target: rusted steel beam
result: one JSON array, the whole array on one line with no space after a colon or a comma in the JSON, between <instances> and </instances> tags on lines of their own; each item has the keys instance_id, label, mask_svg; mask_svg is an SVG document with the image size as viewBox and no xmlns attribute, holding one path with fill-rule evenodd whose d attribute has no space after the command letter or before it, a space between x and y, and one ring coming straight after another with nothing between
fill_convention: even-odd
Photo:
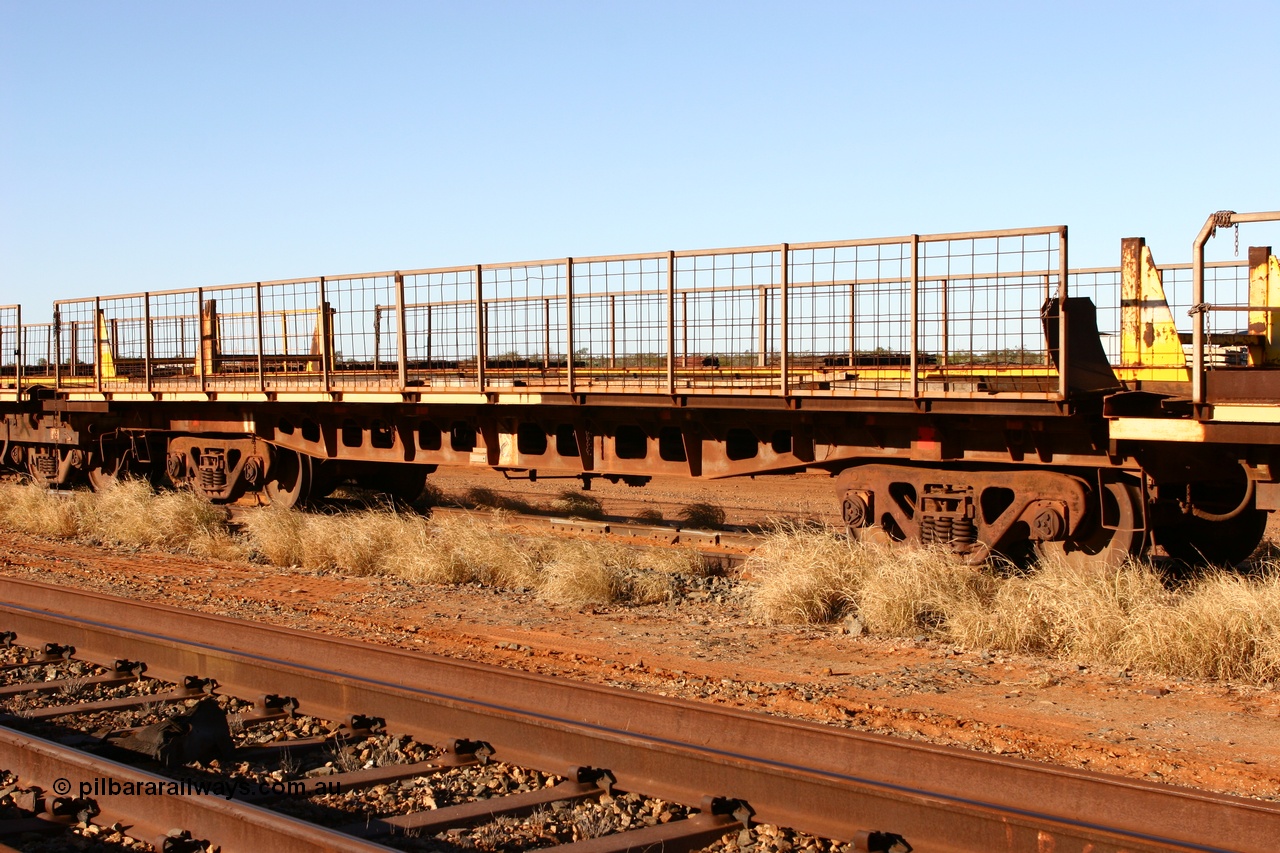
<instances>
[{"instance_id":1,"label":"rusted steel beam","mask_svg":"<svg viewBox=\"0 0 1280 853\"><path fill-rule=\"evenodd\" d=\"M1050 842L1058 849L1103 851L1167 849L1266 851L1280 835L1280 807L1249 800L843 730L478 665L15 580L0 583L0 629L17 631L19 643L55 640L76 645L82 658L106 660L126 656L146 661L150 674L199 672L217 679L228 692L250 695L268 691L298 697L301 712L336 718L355 711L384 717L388 728L443 742L463 737L492 743L496 758L554 773L575 764L609 769L618 788L690 804L709 794L747 801L760 821L850 840L861 830L899 833L916 849L1033 849ZM95 614L92 620L58 615L57 611Z\"/></svg>"}]
</instances>

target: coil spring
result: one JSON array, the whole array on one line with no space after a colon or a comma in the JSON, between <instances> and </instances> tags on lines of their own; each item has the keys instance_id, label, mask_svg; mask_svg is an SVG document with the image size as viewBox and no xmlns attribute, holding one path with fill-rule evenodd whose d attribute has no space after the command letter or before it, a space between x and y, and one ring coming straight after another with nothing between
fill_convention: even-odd
<instances>
[{"instance_id":1,"label":"coil spring","mask_svg":"<svg viewBox=\"0 0 1280 853\"><path fill-rule=\"evenodd\" d=\"M37 454L35 462L37 471L42 476L50 478L57 476L58 472L58 460L53 454Z\"/></svg>"},{"instance_id":2,"label":"coil spring","mask_svg":"<svg viewBox=\"0 0 1280 853\"><path fill-rule=\"evenodd\" d=\"M954 545L971 545L977 543L977 537L976 524L972 518L956 518L952 530L952 538L951 540Z\"/></svg>"},{"instance_id":3,"label":"coil spring","mask_svg":"<svg viewBox=\"0 0 1280 853\"><path fill-rule=\"evenodd\" d=\"M953 518L949 516L943 516L937 518L934 525L934 530L935 540L940 543L948 545L952 543L953 522Z\"/></svg>"},{"instance_id":4,"label":"coil spring","mask_svg":"<svg viewBox=\"0 0 1280 853\"><path fill-rule=\"evenodd\" d=\"M202 456L200 460L199 479L201 488L205 490L219 490L225 487L227 479L224 460L222 456L209 454Z\"/></svg>"},{"instance_id":5,"label":"coil spring","mask_svg":"<svg viewBox=\"0 0 1280 853\"><path fill-rule=\"evenodd\" d=\"M930 543L935 541L935 517L927 515L921 518L920 527L920 538L923 543Z\"/></svg>"}]
</instances>

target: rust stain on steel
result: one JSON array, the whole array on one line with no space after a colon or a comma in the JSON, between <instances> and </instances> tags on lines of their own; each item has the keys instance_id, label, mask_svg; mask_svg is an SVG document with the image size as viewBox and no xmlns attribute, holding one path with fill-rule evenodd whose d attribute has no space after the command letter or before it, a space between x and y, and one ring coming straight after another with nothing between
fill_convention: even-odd
<instances>
[{"instance_id":1,"label":"rust stain on steel","mask_svg":"<svg viewBox=\"0 0 1280 853\"><path fill-rule=\"evenodd\" d=\"M618 787L689 804L711 793L750 802L758 820L836 838L850 838L861 829L899 833L918 849L1007 849L1006 832L1012 832L1014 849L1034 849L1040 833L1048 833L1062 850L1094 850L1215 849L1202 839L1223 838L1237 851L1269 851L1280 834L1280 808L1271 804L882 737L501 669L21 581L0 583L0 628L17 631L20 642L51 639L74 643L88 659L106 660L126 656L147 661L150 675L169 678L193 672L217 678L227 691L248 695L269 691L298 697L303 712L336 718L353 710L385 717L389 728L443 743L462 736L494 744L498 758L555 773L575 764L610 769ZM56 615L59 611L95 614L92 620Z\"/></svg>"},{"instance_id":2,"label":"rust stain on steel","mask_svg":"<svg viewBox=\"0 0 1280 853\"><path fill-rule=\"evenodd\" d=\"M1127 238L1122 241L1121 264L1121 355L1117 370L1123 377L1137 378L1136 369L1143 368L1186 369L1186 359L1175 323L1165 295L1161 272L1154 262L1152 254L1142 238Z\"/></svg>"},{"instance_id":3,"label":"rust stain on steel","mask_svg":"<svg viewBox=\"0 0 1280 853\"><path fill-rule=\"evenodd\" d=\"M1280 337L1277 333L1277 321L1275 309L1280 308L1280 262L1271 252L1271 247L1250 247L1248 255L1249 267L1249 297L1248 332L1259 337L1258 342L1249 344L1250 366L1274 366L1280 362Z\"/></svg>"}]
</instances>

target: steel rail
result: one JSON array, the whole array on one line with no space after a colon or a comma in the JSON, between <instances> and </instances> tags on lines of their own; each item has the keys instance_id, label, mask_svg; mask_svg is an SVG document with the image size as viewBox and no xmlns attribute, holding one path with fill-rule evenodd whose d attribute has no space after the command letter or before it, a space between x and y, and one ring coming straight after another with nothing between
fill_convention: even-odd
<instances>
[{"instance_id":1,"label":"steel rail","mask_svg":"<svg viewBox=\"0 0 1280 853\"><path fill-rule=\"evenodd\" d=\"M324 851L360 853L384 853L390 848L327 829L256 806L214 795L168 791L184 787L180 782L38 738L0 727L0 764L19 779L24 786L36 786L56 794L79 794L79 787L64 788L64 782L96 784L92 798L107 819L121 819L131 837L151 843L175 829L194 831L198 838L207 835L227 852L269 850L278 853L320 853ZM167 793L152 795L136 793L149 790Z\"/></svg>"},{"instance_id":2,"label":"steel rail","mask_svg":"<svg viewBox=\"0 0 1280 853\"><path fill-rule=\"evenodd\" d=\"M572 765L609 768L621 788L692 805L708 794L744 800L754 809L756 820L850 841L861 831L899 834L917 851L1001 850L1114 851L1126 850L1269 851L1280 834L1280 805L913 742L496 668L24 581L0 581L0 629L16 631L19 643L55 642L77 646L78 656L106 664L123 657L146 661L151 676L177 679L190 674L216 678L227 692L248 695L268 692L294 696L303 712L333 719L355 711L384 717L388 727L428 741L463 737L492 743L498 759L557 773Z\"/></svg>"}]
</instances>

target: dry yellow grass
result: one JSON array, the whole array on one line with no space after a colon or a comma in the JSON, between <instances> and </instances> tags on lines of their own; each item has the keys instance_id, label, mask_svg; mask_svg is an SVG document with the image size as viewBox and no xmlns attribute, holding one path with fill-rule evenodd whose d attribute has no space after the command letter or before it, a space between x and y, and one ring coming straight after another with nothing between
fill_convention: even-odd
<instances>
[{"instance_id":1,"label":"dry yellow grass","mask_svg":"<svg viewBox=\"0 0 1280 853\"><path fill-rule=\"evenodd\" d=\"M310 515L293 509L268 508L249 514L245 521L245 535L257 553L269 563L285 566L296 565L314 571L340 570L358 575L365 575L395 572L397 555L409 552L409 542L419 541L427 523L417 516L399 514L389 510L364 510L324 515Z\"/></svg>"},{"instance_id":2,"label":"dry yellow grass","mask_svg":"<svg viewBox=\"0 0 1280 853\"><path fill-rule=\"evenodd\" d=\"M270 505L259 512L253 513L243 521L245 531L258 555L268 563L279 566L303 565L303 544L305 539L306 517L299 512Z\"/></svg>"},{"instance_id":3,"label":"dry yellow grass","mask_svg":"<svg viewBox=\"0 0 1280 853\"><path fill-rule=\"evenodd\" d=\"M67 496L32 486L5 483L0 485L0 524L9 529L38 536L57 538L74 538L80 530L75 505Z\"/></svg>"},{"instance_id":4,"label":"dry yellow grass","mask_svg":"<svg viewBox=\"0 0 1280 853\"><path fill-rule=\"evenodd\" d=\"M1116 649L1127 631L1140 621L1143 613L1173 595L1165 587L1161 575L1148 564L1135 562L1116 567L1075 565L1064 561L1043 561L1030 573L1001 579L984 574L991 582L980 598L957 602L948 609L948 635L966 645L987 646L1013 651L1101 662L1117 660Z\"/></svg>"},{"instance_id":5,"label":"dry yellow grass","mask_svg":"<svg viewBox=\"0 0 1280 853\"><path fill-rule=\"evenodd\" d=\"M858 550L867 546L852 542L833 530L814 532L787 525L778 525L756 548L743 567L743 571L755 579L751 600L752 610L766 621L778 623L805 623L830 621L854 606L847 593L855 586L860 563Z\"/></svg>"},{"instance_id":6,"label":"dry yellow grass","mask_svg":"<svg viewBox=\"0 0 1280 853\"><path fill-rule=\"evenodd\" d=\"M1148 604L1117 644L1116 656L1139 666L1198 677L1266 682L1280 679L1280 567L1273 563L1263 566L1257 575L1249 578L1218 571L1189 584L1185 590Z\"/></svg>"},{"instance_id":7,"label":"dry yellow grass","mask_svg":"<svg viewBox=\"0 0 1280 853\"><path fill-rule=\"evenodd\" d=\"M838 531L781 524L761 542L744 569L752 579L751 607L765 621L788 623L823 622L855 613L869 631L886 636L930 635L971 646L1138 667L1171 674L1262 683L1280 680L1280 562L1270 559L1249 576L1214 570L1172 586L1152 566L1134 562L1114 569L1048 562L1020 575L964 566L949 553L849 541ZM493 587L535 590L544 601L567 605L657 603L671 598L675 574L702 575L711 570L696 550L637 550L610 543L568 542L548 536L517 536L501 528L501 513L426 519L381 508L323 516L273 508L247 515L243 534L229 532L226 511L186 492L155 494L145 482L125 482L103 492L55 493L29 486L0 483L0 526L30 534L135 548L155 548L239 560L251 553L270 563L361 574L388 573L430 584L478 583Z\"/></svg>"},{"instance_id":8,"label":"dry yellow grass","mask_svg":"<svg viewBox=\"0 0 1280 853\"><path fill-rule=\"evenodd\" d=\"M158 496L144 481L123 481L102 492L73 492L59 493L37 487L6 484L0 487L0 523L13 529L44 536L82 540L100 544L133 548L155 548L229 559L239 559L245 556L240 544L228 533L226 508L216 507L191 493L166 493Z\"/></svg>"},{"instance_id":9,"label":"dry yellow grass","mask_svg":"<svg viewBox=\"0 0 1280 853\"><path fill-rule=\"evenodd\" d=\"M993 580L990 576L961 563L949 553L937 548L903 548L868 544L854 547L859 569L852 584L842 591L843 598L856 604L857 614L867 629L875 633L904 636L948 630L957 611L973 609L989 594Z\"/></svg>"},{"instance_id":10,"label":"dry yellow grass","mask_svg":"<svg viewBox=\"0 0 1280 853\"><path fill-rule=\"evenodd\" d=\"M575 606L593 604L610 604L619 600L623 593L622 577L627 567L626 558L617 546L569 541L560 546L542 568L539 587L539 597L554 603Z\"/></svg>"},{"instance_id":11,"label":"dry yellow grass","mask_svg":"<svg viewBox=\"0 0 1280 853\"><path fill-rule=\"evenodd\" d=\"M398 543L389 560L389 569L408 579L447 584L476 582L500 588L517 589L536 586L538 570L544 559L545 544L534 539L520 539L500 528L501 514L489 515L446 516L416 529Z\"/></svg>"},{"instance_id":12,"label":"dry yellow grass","mask_svg":"<svg viewBox=\"0 0 1280 853\"><path fill-rule=\"evenodd\" d=\"M538 591L541 598L552 603L572 606L626 604L638 605L656 603L670 599L675 587L669 571L652 568L651 551L640 551L617 544L574 541L557 541L539 575Z\"/></svg>"},{"instance_id":13,"label":"dry yellow grass","mask_svg":"<svg viewBox=\"0 0 1280 853\"><path fill-rule=\"evenodd\" d=\"M893 548L848 541L831 530L820 533L783 527L769 536L744 567L756 579L750 599L754 612L768 622L825 622L855 613L869 631L891 637L924 633L964 645L1065 658L1082 662L1128 665L1169 674L1264 683L1280 679L1280 564L1266 564L1252 576L1214 569L1171 589L1156 568L1134 561L1117 568L1076 566L1065 562L1045 562L1026 573L1003 576L995 571L964 566L952 555L931 549Z\"/></svg>"},{"instance_id":14,"label":"dry yellow grass","mask_svg":"<svg viewBox=\"0 0 1280 853\"><path fill-rule=\"evenodd\" d=\"M698 502L683 506L678 515L683 526L698 529L716 530L723 526L726 520L726 514L723 508L713 504L702 502Z\"/></svg>"},{"instance_id":15,"label":"dry yellow grass","mask_svg":"<svg viewBox=\"0 0 1280 853\"><path fill-rule=\"evenodd\" d=\"M687 575L693 577L703 577L718 573L720 566L717 560L709 560L693 546L648 548L635 551L637 567L659 573Z\"/></svg>"},{"instance_id":16,"label":"dry yellow grass","mask_svg":"<svg viewBox=\"0 0 1280 853\"><path fill-rule=\"evenodd\" d=\"M573 517L589 519L599 519L604 517L603 505L599 499L583 492L570 489L560 490L552 506L555 511Z\"/></svg>"}]
</instances>

